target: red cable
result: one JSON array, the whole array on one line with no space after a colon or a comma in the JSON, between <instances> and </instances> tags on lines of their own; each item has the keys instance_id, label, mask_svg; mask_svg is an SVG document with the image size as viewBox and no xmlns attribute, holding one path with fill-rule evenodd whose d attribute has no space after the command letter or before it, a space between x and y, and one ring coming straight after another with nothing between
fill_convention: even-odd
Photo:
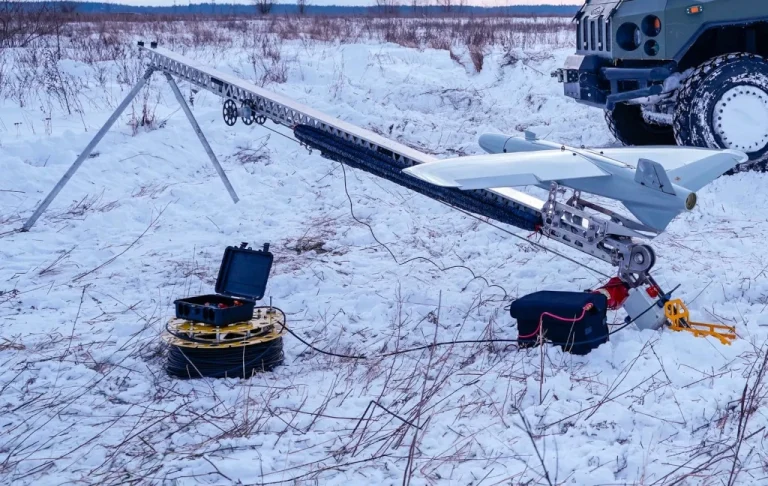
<instances>
[{"instance_id":1,"label":"red cable","mask_svg":"<svg viewBox=\"0 0 768 486\"><path fill-rule=\"evenodd\" d=\"M538 233L541 233L541 230L542 226L537 224L536 224L534 228L534 231L527 236L528 240L529 239L533 236Z\"/></svg>"},{"instance_id":2,"label":"red cable","mask_svg":"<svg viewBox=\"0 0 768 486\"><path fill-rule=\"evenodd\" d=\"M518 335L518 339L529 339L539 334L543 323L544 316L548 316L561 321L565 322L574 323L578 322L584 318L587 311L591 309L593 306L591 303L584 306L582 310L582 314L577 318L566 318L547 312L541 314L538 326L535 331L531 334L522 336Z\"/></svg>"}]
</instances>

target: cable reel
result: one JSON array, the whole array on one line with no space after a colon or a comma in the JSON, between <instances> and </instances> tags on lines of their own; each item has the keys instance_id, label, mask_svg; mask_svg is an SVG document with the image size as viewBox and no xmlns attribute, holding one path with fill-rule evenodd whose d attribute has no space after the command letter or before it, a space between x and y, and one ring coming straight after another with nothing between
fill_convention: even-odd
<instances>
[{"instance_id":1,"label":"cable reel","mask_svg":"<svg viewBox=\"0 0 768 486\"><path fill-rule=\"evenodd\" d=\"M235 323L227 326L215 326L177 318L173 318L168 321L163 338L169 348L166 369L169 375L179 378L222 377L237 378L247 378L258 372L270 371L283 363L283 337L286 331L285 314L279 309L271 307L256 307L251 321Z\"/></svg>"}]
</instances>

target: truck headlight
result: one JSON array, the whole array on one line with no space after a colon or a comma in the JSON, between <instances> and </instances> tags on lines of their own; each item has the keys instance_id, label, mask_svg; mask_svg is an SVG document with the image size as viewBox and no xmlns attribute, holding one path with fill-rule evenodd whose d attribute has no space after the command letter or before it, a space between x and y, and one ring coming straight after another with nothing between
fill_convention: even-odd
<instances>
[{"instance_id":1,"label":"truck headlight","mask_svg":"<svg viewBox=\"0 0 768 486\"><path fill-rule=\"evenodd\" d=\"M643 19L642 24L642 31L646 36L653 37L657 36L661 31L662 23L661 25L661 20L659 17L652 15L648 15Z\"/></svg>"},{"instance_id":2,"label":"truck headlight","mask_svg":"<svg viewBox=\"0 0 768 486\"><path fill-rule=\"evenodd\" d=\"M623 24L617 29L616 42L620 47L626 51L634 51L641 45L642 39L642 33L640 28L636 23L628 22Z\"/></svg>"},{"instance_id":3,"label":"truck headlight","mask_svg":"<svg viewBox=\"0 0 768 486\"><path fill-rule=\"evenodd\" d=\"M645 52L648 56L656 56L659 52L659 43L654 40L648 40L645 44L644 48Z\"/></svg>"}]
</instances>

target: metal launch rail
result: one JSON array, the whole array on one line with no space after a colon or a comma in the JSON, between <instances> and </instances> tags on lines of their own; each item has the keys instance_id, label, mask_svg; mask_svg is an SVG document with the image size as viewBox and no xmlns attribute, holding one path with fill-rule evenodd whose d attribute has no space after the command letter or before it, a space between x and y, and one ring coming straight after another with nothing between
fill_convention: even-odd
<instances>
[{"instance_id":1,"label":"metal launch rail","mask_svg":"<svg viewBox=\"0 0 768 486\"><path fill-rule=\"evenodd\" d=\"M530 231L539 231L547 237L618 267L618 276L632 287L648 283L650 278L648 274L655 262L655 255L651 247L634 239L646 237L636 223L612 212L576 197L565 203L558 202L559 188L554 184L546 202L511 188L466 191L435 186L403 173L404 168L438 160L437 158L325 114L288 98L211 68L152 43L148 46L140 41L139 48L148 60L148 70L21 229L29 230L128 105L155 72L162 72L234 202L239 201L236 194L173 78L179 79L224 98L223 114L225 122L231 127L239 116L245 124L272 122L290 128L299 141L319 151L325 157L368 172L455 207ZM601 212L604 216L584 212L587 208Z\"/></svg>"}]
</instances>

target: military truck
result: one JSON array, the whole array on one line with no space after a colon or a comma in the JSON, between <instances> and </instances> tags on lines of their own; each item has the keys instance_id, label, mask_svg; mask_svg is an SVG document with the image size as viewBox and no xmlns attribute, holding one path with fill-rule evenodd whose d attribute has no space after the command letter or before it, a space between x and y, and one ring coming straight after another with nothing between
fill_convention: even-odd
<instances>
[{"instance_id":1,"label":"military truck","mask_svg":"<svg viewBox=\"0 0 768 486\"><path fill-rule=\"evenodd\" d=\"M732 148L750 155L750 167L765 170L768 163L768 23L768 0L587 0L574 18L576 25L576 54L569 57L564 67L552 73L564 86L565 94L581 103L604 109L608 126L617 139L626 145L678 145L715 148Z\"/></svg>"}]
</instances>

